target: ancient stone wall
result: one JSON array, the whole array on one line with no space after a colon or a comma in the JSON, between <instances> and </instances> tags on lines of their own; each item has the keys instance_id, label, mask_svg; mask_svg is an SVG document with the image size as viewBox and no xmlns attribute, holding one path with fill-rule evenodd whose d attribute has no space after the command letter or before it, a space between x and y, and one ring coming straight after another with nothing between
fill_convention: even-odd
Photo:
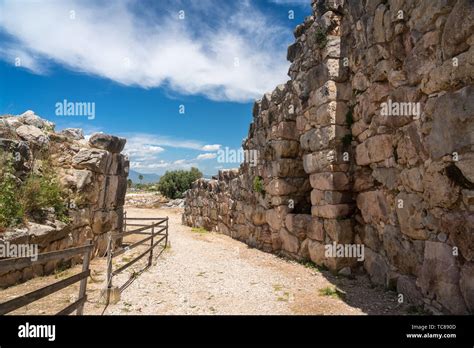
<instances>
[{"instance_id":1,"label":"ancient stone wall","mask_svg":"<svg viewBox=\"0 0 474 348\"><path fill-rule=\"evenodd\" d=\"M9 244L37 244L39 252L53 251L83 245L87 239L92 239L95 244L93 256L104 253L106 249L106 232L121 230L124 199L126 191L129 165L128 159L120 153L125 146L125 139L100 133L96 133L86 140L81 129L67 129L60 132L54 132L54 124L38 117L31 110L20 116L0 116L0 150L12 154L15 175L20 185L31 172L40 174L49 166L53 169L66 196L68 211L66 221L59 221L52 212L45 212L40 220L30 217L21 226L0 231L0 243ZM54 272L58 262L50 262L35 267L0 275L0 286L5 287L36 276Z\"/></svg>"},{"instance_id":2,"label":"ancient stone wall","mask_svg":"<svg viewBox=\"0 0 474 348\"><path fill-rule=\"evenodd\" d=\"M218 177L209 181L201 179L187 193L183 220L185 224L222 232L256 247L298 259L309 259L332 270L347 273L363 266L373 282L397 290L405 300L433 312L465 313L474 311L474 87L474 2L467 0L366 0L356 1L328 0L313 2L313 14L294 30L296 41L288 50L290 80L255 103L252 124L242 148L257 151L259 160L256 167L245 161L238 170L221 171ZM348 257L329 257L324 246L333 245L364 245L364 260ZM255 178L262 179L264 192L255 185Z\"/></svg>"}]
</instances>

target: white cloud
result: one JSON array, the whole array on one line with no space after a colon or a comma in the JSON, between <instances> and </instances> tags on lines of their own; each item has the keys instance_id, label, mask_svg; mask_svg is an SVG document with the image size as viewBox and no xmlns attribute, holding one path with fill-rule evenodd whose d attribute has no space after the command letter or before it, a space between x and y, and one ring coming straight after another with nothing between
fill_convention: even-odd
<instances>
[{"instance_id":1,"label":"white cloud","mask_svg":"<svg viewBox=\"0 0 474 348\"><path fill-rule=\"evenodd\" d=\"M163 86L182 94L202 94L213 100L248 101L271 89L276 85L287 80L286 47L291 39L291 31L279 26L247 1L238 2L236 6L224 1L209 1L200 8L191 2L186 4L198 18L190 15L184 20L179 20L177 6L139 14L139 2L125 1L112 2L64 1L7 1L0 3L0 28L12 36L14 40L1 44L0 57L12 62L12 57L21 57L25 67L37 73L44 73L47 62L53 61L70 69L107 78L122 84L149 88ZM70 18L70 10L75 10L75 19ZM161 13L156 16L149 13Z\"/></svg>"},{"instance_id":2,"label":"white cloud","mask_svg":"<svg viewBox=\"0 0 474 348\"><path fill-rule=\"evenodd\" d=\"M197 160L201 160L212 159L217 157L217 154L215 153L206 153L204 154L199 154L196 158Z\"/></svg>"},{"instance_id":3,"label":"white cloud","mask_svg":"<svg viewBox=\"0 0 474 348\"><path fill-rule=\"evenodd\" d=\"M211 145L204 145L202 148L203 151L216 151L220 149L221 145L219 144L215 144Z\"/></svg>"},{"instance_id":4,"label":"white cloud","mask_svg":"<svg viewBox=\"0 0 474 348\"><path fill-rule=\"evenodd\" d=\"M212 145L203 145L206 143L194 140L178 139L166 136L156 135L144 133L129 133L120 135L128 139L123 153L129 156L131 168L146 173L155 173L163 169L169 170L180 169L187 169L198 166L197 161L214 158L218 155L214 153L208 153L200 154L195 158L190 160L182 159L166 161L160 158L163 154L174 150L185 149L195 151L203 151L204 147L208 151L215 149L219 149L221 145L216 144Z\"/></svg>"},{"instance_id":5,"label":"white cloud","mask_svg":"<svg viewBox=\"0 0 474 348\"><path fill-rule=\"evenodd\" d=\"M270 2L280 5L291 5L304 6L308 6L308 8L311 4L311 0L270 0Z\"/></svg>"}]
</instances>

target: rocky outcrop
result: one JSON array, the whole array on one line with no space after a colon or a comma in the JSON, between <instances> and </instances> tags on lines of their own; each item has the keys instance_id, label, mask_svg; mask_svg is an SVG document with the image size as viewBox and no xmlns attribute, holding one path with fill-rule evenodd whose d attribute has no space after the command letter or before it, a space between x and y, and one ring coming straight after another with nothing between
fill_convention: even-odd
<instances>
[{"instance_id":1,"label":"rocky outcrop","mask_svg":"<svg viewBox=\"0 0 474 348\"><path fill-rule=\"evenodd\" d=\"M313 14L294 30L296 41L288 50L290 80L255 103L249 134L243 145L244 150L257 152L258 164L243 163L238 170L222 171L212 180L198 180L187 194L183 222L228 234L258 248L297 259L309 259L336 272L362 266L376 284L396 289L409 301L432 312L465 314L474 312L472 279L474 244L474 151L474 59L473 2L468 0L362 1L325 0L313 2ZM344 253L334 256L327 252L333 244L364 246L362 260Z\"/></svg>"},{"instance_id":2,"label":"rocky outcrop","mask_svg":"<svg viewBox=\"0 0 474 348\"><path fill-rule=\"evenodd\" d=\"M120 153L125 145L125 139L100 133L92 135L89 140L85 139L81 129L66 129L59 132L54 132L54 124L35 115L31 110L19 116L0 116L0 149L13 155L15 175L20 181L25 179L31 171L40 171L46 165L51 166L67 196L67 221L63 222L56 220L54 214L50 214L42 221L35 221L28 219L21 226L0 232L1 243L14 244L36 244L39 252L55 251L84 244L87 239L91 239L95 242L94 255L103 254L106 248L106 232L121 230L123 208L126 190L129 165L128 159ZM0 275L0 286L5 287L38 275L50 273L55 269L57 263L51 262L44 265L35 266L34 270L27 269Z\"/></svg>"}]
</instances>

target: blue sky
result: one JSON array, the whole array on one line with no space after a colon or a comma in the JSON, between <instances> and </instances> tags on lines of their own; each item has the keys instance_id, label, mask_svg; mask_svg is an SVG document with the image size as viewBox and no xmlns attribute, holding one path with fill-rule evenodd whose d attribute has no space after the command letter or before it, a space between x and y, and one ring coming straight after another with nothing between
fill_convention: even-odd
<instances>
[{"instance_id":1,"label":"blue sky","mask_svg":"<svg viewBox=\"0 0 474 348\"><path fill-rule=\"evenodd\" d=\"M28 109L56 123L58 129L73 127L83 128L87 136L98 131L123 136L128 139L126 150L135 171L163 174L167 170L198 167L206 174L215 174L219 168L237 167L239 163L222 163L217 160L217 150L227 148L238 150L248 131L253 101L287 79L286 47L293 42L292 30L310 13L310 0L264 0L220 1L216 0L136 1L0 1L0 106L0 114L21 114ZM56 115L56 104L62 101L95 103L95 117ZM289 11L294 11L294 19L289 19Z\"/></svg>"}]
</instances>

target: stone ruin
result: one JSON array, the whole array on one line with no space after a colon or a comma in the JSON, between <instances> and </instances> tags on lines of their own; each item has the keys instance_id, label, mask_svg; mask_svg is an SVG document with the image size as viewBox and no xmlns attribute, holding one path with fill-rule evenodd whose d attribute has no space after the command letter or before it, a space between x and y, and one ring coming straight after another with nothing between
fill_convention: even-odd
<instances>
[{"instance_id":1,"label":"stone ruin","mask_svg":"<svg viewBox=\"0 0 474 348\"><path fill-rule=\"evenodd\" d=\"M222 171L212 180L199 179L186 194L183 223L223 233L257 248L298 260L308 260L343 274L365 269L373 283L395 290L407 301L433 313L474 313L474 86L474 2L467 0L368 0L354 1L334 0L312 1L313 14L294 30L296 42L288 48L289 72L290 80L254 103L252 123L242 149L257 151L259 160L256 167L244 162L239 169ZM364 245L364 258L327 256L325 245Z\"/></svg>"},{"instance_id":2,"label":"stone ruin","mask_svg":"<svg viewBox=\"0 0 474 348\"><path fill-rule=\"evenodd\" d=\"M17 180L23 180L29 172L45 165L52 165L61 185L67 193L69 223L62 222L50 216L43 222L27 221L25 225L0 231L0 243L8 244L36 244L40 253L84 245L87 239L92 239L95 245L93 256L105 254L107 246L106 232L121 230L129 164L128 160L121 152L125 145L125 139L101 133L96 133L86 140L81 129L66 129L60 132L54 132L54 124L35 115L31 110L19 116L0 116L0 149L13 155L14 161L13 165ZM33 267L0 275L0 287L7 287L34 277L52 273L58 265L57 260Z\"/></svg>"}]
</instances>

